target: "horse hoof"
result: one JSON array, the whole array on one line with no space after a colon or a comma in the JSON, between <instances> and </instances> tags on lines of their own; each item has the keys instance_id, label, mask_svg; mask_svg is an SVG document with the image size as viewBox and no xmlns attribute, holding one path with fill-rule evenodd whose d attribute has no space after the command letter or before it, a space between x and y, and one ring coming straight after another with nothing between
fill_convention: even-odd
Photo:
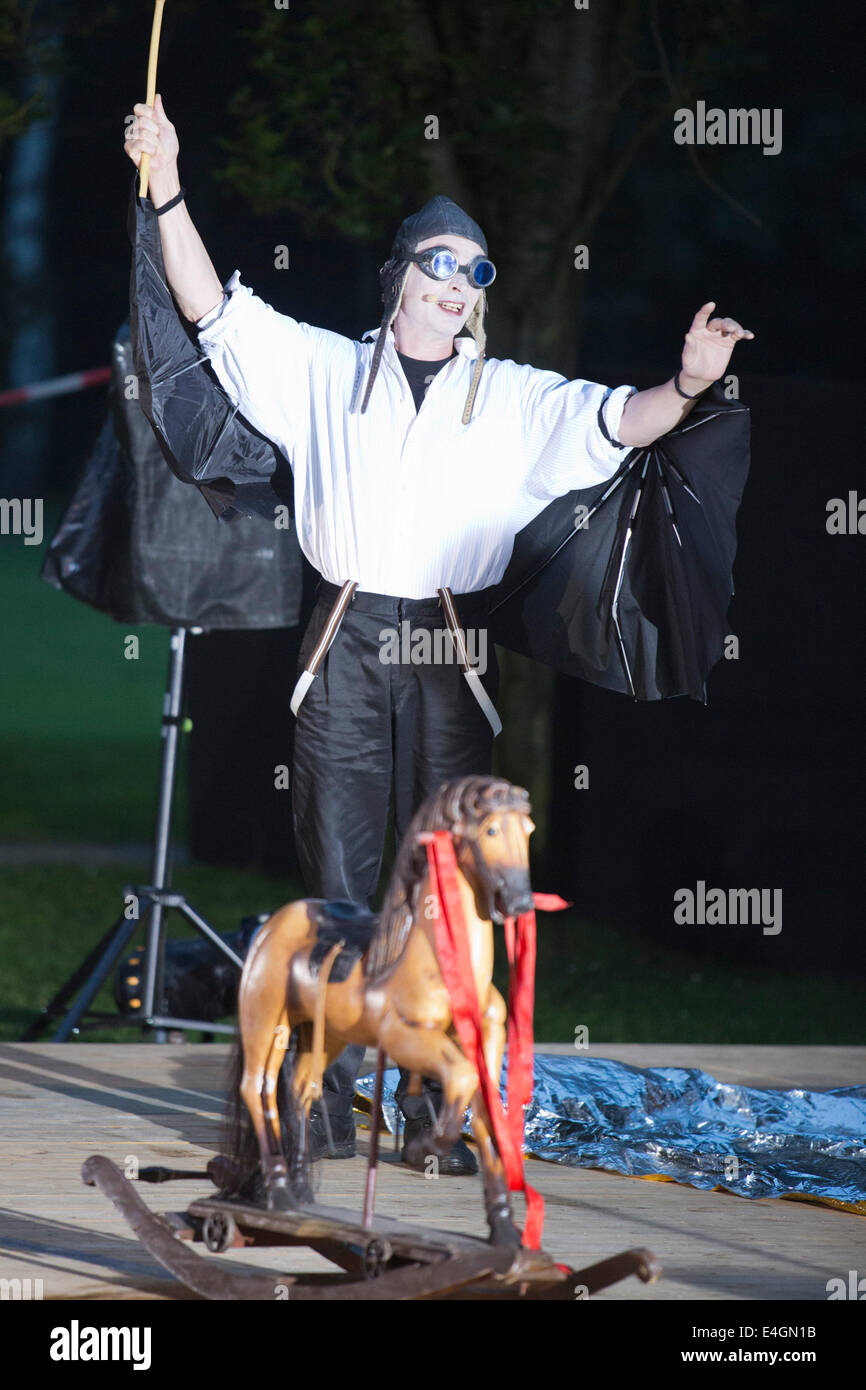
<instances>
[{"instance_id":1,"label":"horse hoof","mask_svg":"<svg viewBox=\"0 0 866 1390\"><path fill-rule=\"evenodd\" d=\"M280 1183L269 1186L267 1193L267 1209L273 1211L290 1211L295 1209L296 1203L292 1192L286 1183Z\"/></svg>"},{"instance_id":2,"label":"horse hoof","mask_svg":"<svg viewBox=\"0 0 866 1390\"><path fill-rule=\"evenodd\" d=\"M426 1118L418 1120L412 1119L406 1121L401 1157L402 1161L414 1169L424 1172L429 1171L431 1166L428 1160L434 1157L437 1161L450 1153L454 1140L449 1141L438 1127L434 1127L431 1121Z\"/></svg>"},{"instance_id":3,"label":"horse hoof","mask_svg":"<svg viewBox=\"0 0 866 1390\"><path fill-rule=\"evenodd\" d=\"M217 1188L226 1190L235 1189L241 1184L241 1174L239 1166L230 1159L222 1155L217 1155L208 1162L206 1169L209 1178Z\"/></svg>"},{"instance_id":4,"label":"horse hoof","mask_svg":"<svg viewBox=\"0 0 866 1390\"><path fill-rule=\"evenodd\" d=\"M490 1218L489 1223L490 1230L489 1243L500 1248L511 1248L516 1250L520 1248L522 1244L521 1235L509 1215L498 1214Z\"/></svg>"},{"instance_id":5,"label":"horse hoof","mask_svg":"<svg viewBox=\"0 0 866 1390\"><path fill-rule=\"evenodd\" d=\"M439 1154L433 1140L431 1127L427 1127L422 1133L412 1136L403 1145L401 1151L401 1159L404 1164L420 1172L428 1172L438 1167Z\"/></svg>"}]
</instances>

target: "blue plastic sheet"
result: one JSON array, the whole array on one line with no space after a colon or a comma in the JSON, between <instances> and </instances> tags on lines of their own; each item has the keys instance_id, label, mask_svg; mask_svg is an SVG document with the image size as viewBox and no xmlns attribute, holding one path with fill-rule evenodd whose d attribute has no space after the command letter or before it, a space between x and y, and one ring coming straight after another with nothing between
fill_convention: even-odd
<instances>
[{"instance_id":1,"label":"blue plastic sheet","mask_svg":"<svg viewBox=\"0 0 866 1390\"><path fill-rule=\"evenodd\" d=\"M669 1067L641 1069L607 1058L536 1055L533 1096L525 1116L525 1149L533 1157L571 1166L600 1168L628 1175L664 1177L702 1189L720 1188L743 1197L778 1197L794 1195L849 1204L866 1203L866 1085L819 1092L764 1090L722 1083L700 1069ZM386 1070L382 1107L386 1124L393 1133L397 1113L394 1100L398 1070ZM369 1101L372 1097L373 1075L359 1079L356 1090Z\"/></svg>"}]
</instances>

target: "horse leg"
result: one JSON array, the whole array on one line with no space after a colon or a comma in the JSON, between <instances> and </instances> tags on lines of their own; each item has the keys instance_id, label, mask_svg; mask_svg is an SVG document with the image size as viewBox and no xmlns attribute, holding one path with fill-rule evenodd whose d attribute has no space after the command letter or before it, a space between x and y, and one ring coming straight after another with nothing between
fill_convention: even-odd
<instances>
[{"instance_id":1,"label":"horse leg","mask_svg":"<svg viewBox=\"0 0 866 1390\"><path fill-rule=\"evenodd\" d=\"M293 1208L290 1171L283 1144L281 1120L279 1110L279 1089L281 1072L292 1032L288 1013L284 1010L274 1032L264 1074L261 1094L266 1117L268 1146L262 1155L263 1175L268 1196L268 1207L274 1210L287 1210Z\"/></svg>"},{"instance_id":2,"label":"horse leg","mask_svg":"<svg viewBox=\"0 0 866 1390\"><path fill-rule=\"evenodd\" d=\"M479 1147L487 1218L492 1244L519 1247L521 1243L521 1235L513 1221L509 1196L503 1165L493 1139L492 1127L487 1109L479 1089L472 1101L472 1125L473 1135Z\"/></svg>"},{"instance_id":3,"label":"horse leg","mask_svg":"<svg viewBox=\"0 0 866 1390\"><path fill-rule=\"evenodd\" d=\"M442 1084L443 1100L434 1130L418 1136L416 1143L420 1146L417 1154L407 1154L408 1160L422 1164L430 1152L443 1156L449 1152L461 1134L463 1115L478 1086L477 1072L467 1060L458 1045L442 1029L411 1027L391 1012L383 1019L379 1035L379 1044L396 1063L411 1072L437 1077Z\"/></svg>"},{"instance_id":4,"label":"horse leg","mask_svg":"<svg viewBox=\"0 0 866 1390\"><path fill-rule=\"evenodd\" d=\"M494 1141L491 1121L480 1090L472 1100L472 1131L479 1148L487 1218L491 1244L520 1247L522 1237L513 1220L509 1195L503 1164Z\"/></svg>"},{"instance_id":5,"label":"horse leg","mask_svg":"<svg viewBox=\"0 0 866 1390\"><path fill-rule=\"evenodd\" d=\"M277 1081L291 1031L284 1007L271 1029L247 1028L241 1011L241 1026L244 1060L240 1091L251 1118L258 1143L263 1177L270 1207L286 1205L278 1194L285 1193L288 1175L286 1161L282 1146L279 1122L275 1101Z\"/></svg>"},{"instance_id":6,"label":"horse leg","mask_svg":"<svg viewBox=\"0 0 866 1390\"><path fill-rule=\"evenodd\" d=\"M472 1101L472 1131L479 1148L486 1208L491 1244L518 1246L522 1243L520 1233L513 1222L510 1201L503 1162L496 1146L489 1112L479 1089ZM488 1072L494 1084L498 1086L506 1039L505 1023L507 1012L504 998L491 983L488 993L487 1005L482 1016L483 1053Z\"/></svg>"},{"instance_id":7,"label":"horse leg","mask_svg":"<svg viewBox=\"0 0 866 1390\"><path fill-rule=\"evenodd\" d=\"M292 1209L299 1203L311 1203L315 1198L309 1182L309 1113L314 1094L315 1064L312 1049L312 1026L308 1021L298 1025L293 1072L289 1086L291 1101L287 1122L289 1133L289 1156L287 1161L283 1150L281 1122L277 1097L281 1069L291 1032L288 1016L284 1014L269 1055L262 1092L268 1129L269 1149L263 1156L263 1169L271 1208ZM326 1038L324 1068L339 1055L345 1045L343 1041Z\"/></svg>"},{"instance_id":8,"label":"horse leg","mask_svg":"<svg viewBox=\"0 0 866 1390\"><path fill-rule=\"evenodd\" d=\"M312 1099L313 1064L314 1060L312 1051L313 1028L311 1023L306 1022L298 1028L298 1042L291 1085L292 1099L292 1140L289 1170L289 1180L293 1196L297 1202L308 1203L315 1199L309 1182L309 1116Z\"/></svg>"}]
</instances>

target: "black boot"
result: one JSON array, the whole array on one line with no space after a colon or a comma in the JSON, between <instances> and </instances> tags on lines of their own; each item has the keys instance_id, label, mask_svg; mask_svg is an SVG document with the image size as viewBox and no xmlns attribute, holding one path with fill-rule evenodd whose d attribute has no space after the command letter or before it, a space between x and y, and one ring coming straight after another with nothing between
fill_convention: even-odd
<instances>
[{"instance_id":1,"label":"black boot","mask_svg":"<svg viewBox=\"0 0 866 1390\"><path fill-rule=\"evenodd\" d=\"M309 1138L311 1161L323 1158L352 1158L356 1152L356 1132L353 1112L355 1081L366 1051L361 1045L349 1045L324 1072L322 1098L311 1106ZM323 1112L327 1111L327 1123Z\"/></svg>"},{"instance_id":2,"label":"black boot","mask_svg":"<svg viewBox=\"0 0 866 1390\"><path fill-rule=\"evenodd\" d=\"M353 1111L328 1111L326 1118L322 1111L314 1105L311 1109L309 1132L310 1160L314 1162L322 1158L332 1158L337 1159L354 1157L356 1153L356 1131Z\"/></svg>"},{"instance_id":3,"label":"black boot","mask_svg":"<svg viewBox=\"0 0 866 1390\"><path fill-rule=\"evenodd\" d=\"M434 1116L438 1116L442 1103L441 1085L433 1078L422 1078L422 1095L412 1096L407 1094L409 1074L402 1069L396 1093L396 1099L405 1119L404 1142L401 1151L401 1160L416 1171L448 1176L470 1176L478 1173L478 1162L465 1141L460 1139L445 1153L437 1152L438 1144L434 1147Z\"/></svg>"}]
</instances>

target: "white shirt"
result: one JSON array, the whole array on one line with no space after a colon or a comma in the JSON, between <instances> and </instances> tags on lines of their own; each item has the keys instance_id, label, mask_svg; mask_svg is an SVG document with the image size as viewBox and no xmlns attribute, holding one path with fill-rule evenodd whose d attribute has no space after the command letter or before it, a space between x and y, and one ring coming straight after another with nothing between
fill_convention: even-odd
<instances>
[{"instance_id":1,"label":"white shirt","mask_svg":"<svg viewBox=\"0 0 866 1390\"><path fill-rule=\"evenodd\" d=\"M198 340L224 390L242 415L284 453L293 470L296 526L302 551L324 578L338 585L354 578L362 590L410 598L435 597L438 587L449 586L455 594L476 591L499 582L510 559L515 535L558 496L608 479L617 469L631 447L608 443L598 426L597 413L603 400L606 430L616 440L623 407L633 387L608 388L506 360L486 359L469 426L461 421L478 348L471 338L456 338L457 354L435 376L417 413L390 331L366 413L359 413L374 346L294 320L259 300L234 271L220 311L200 321Z\"/></svg>"}]
</instances>

